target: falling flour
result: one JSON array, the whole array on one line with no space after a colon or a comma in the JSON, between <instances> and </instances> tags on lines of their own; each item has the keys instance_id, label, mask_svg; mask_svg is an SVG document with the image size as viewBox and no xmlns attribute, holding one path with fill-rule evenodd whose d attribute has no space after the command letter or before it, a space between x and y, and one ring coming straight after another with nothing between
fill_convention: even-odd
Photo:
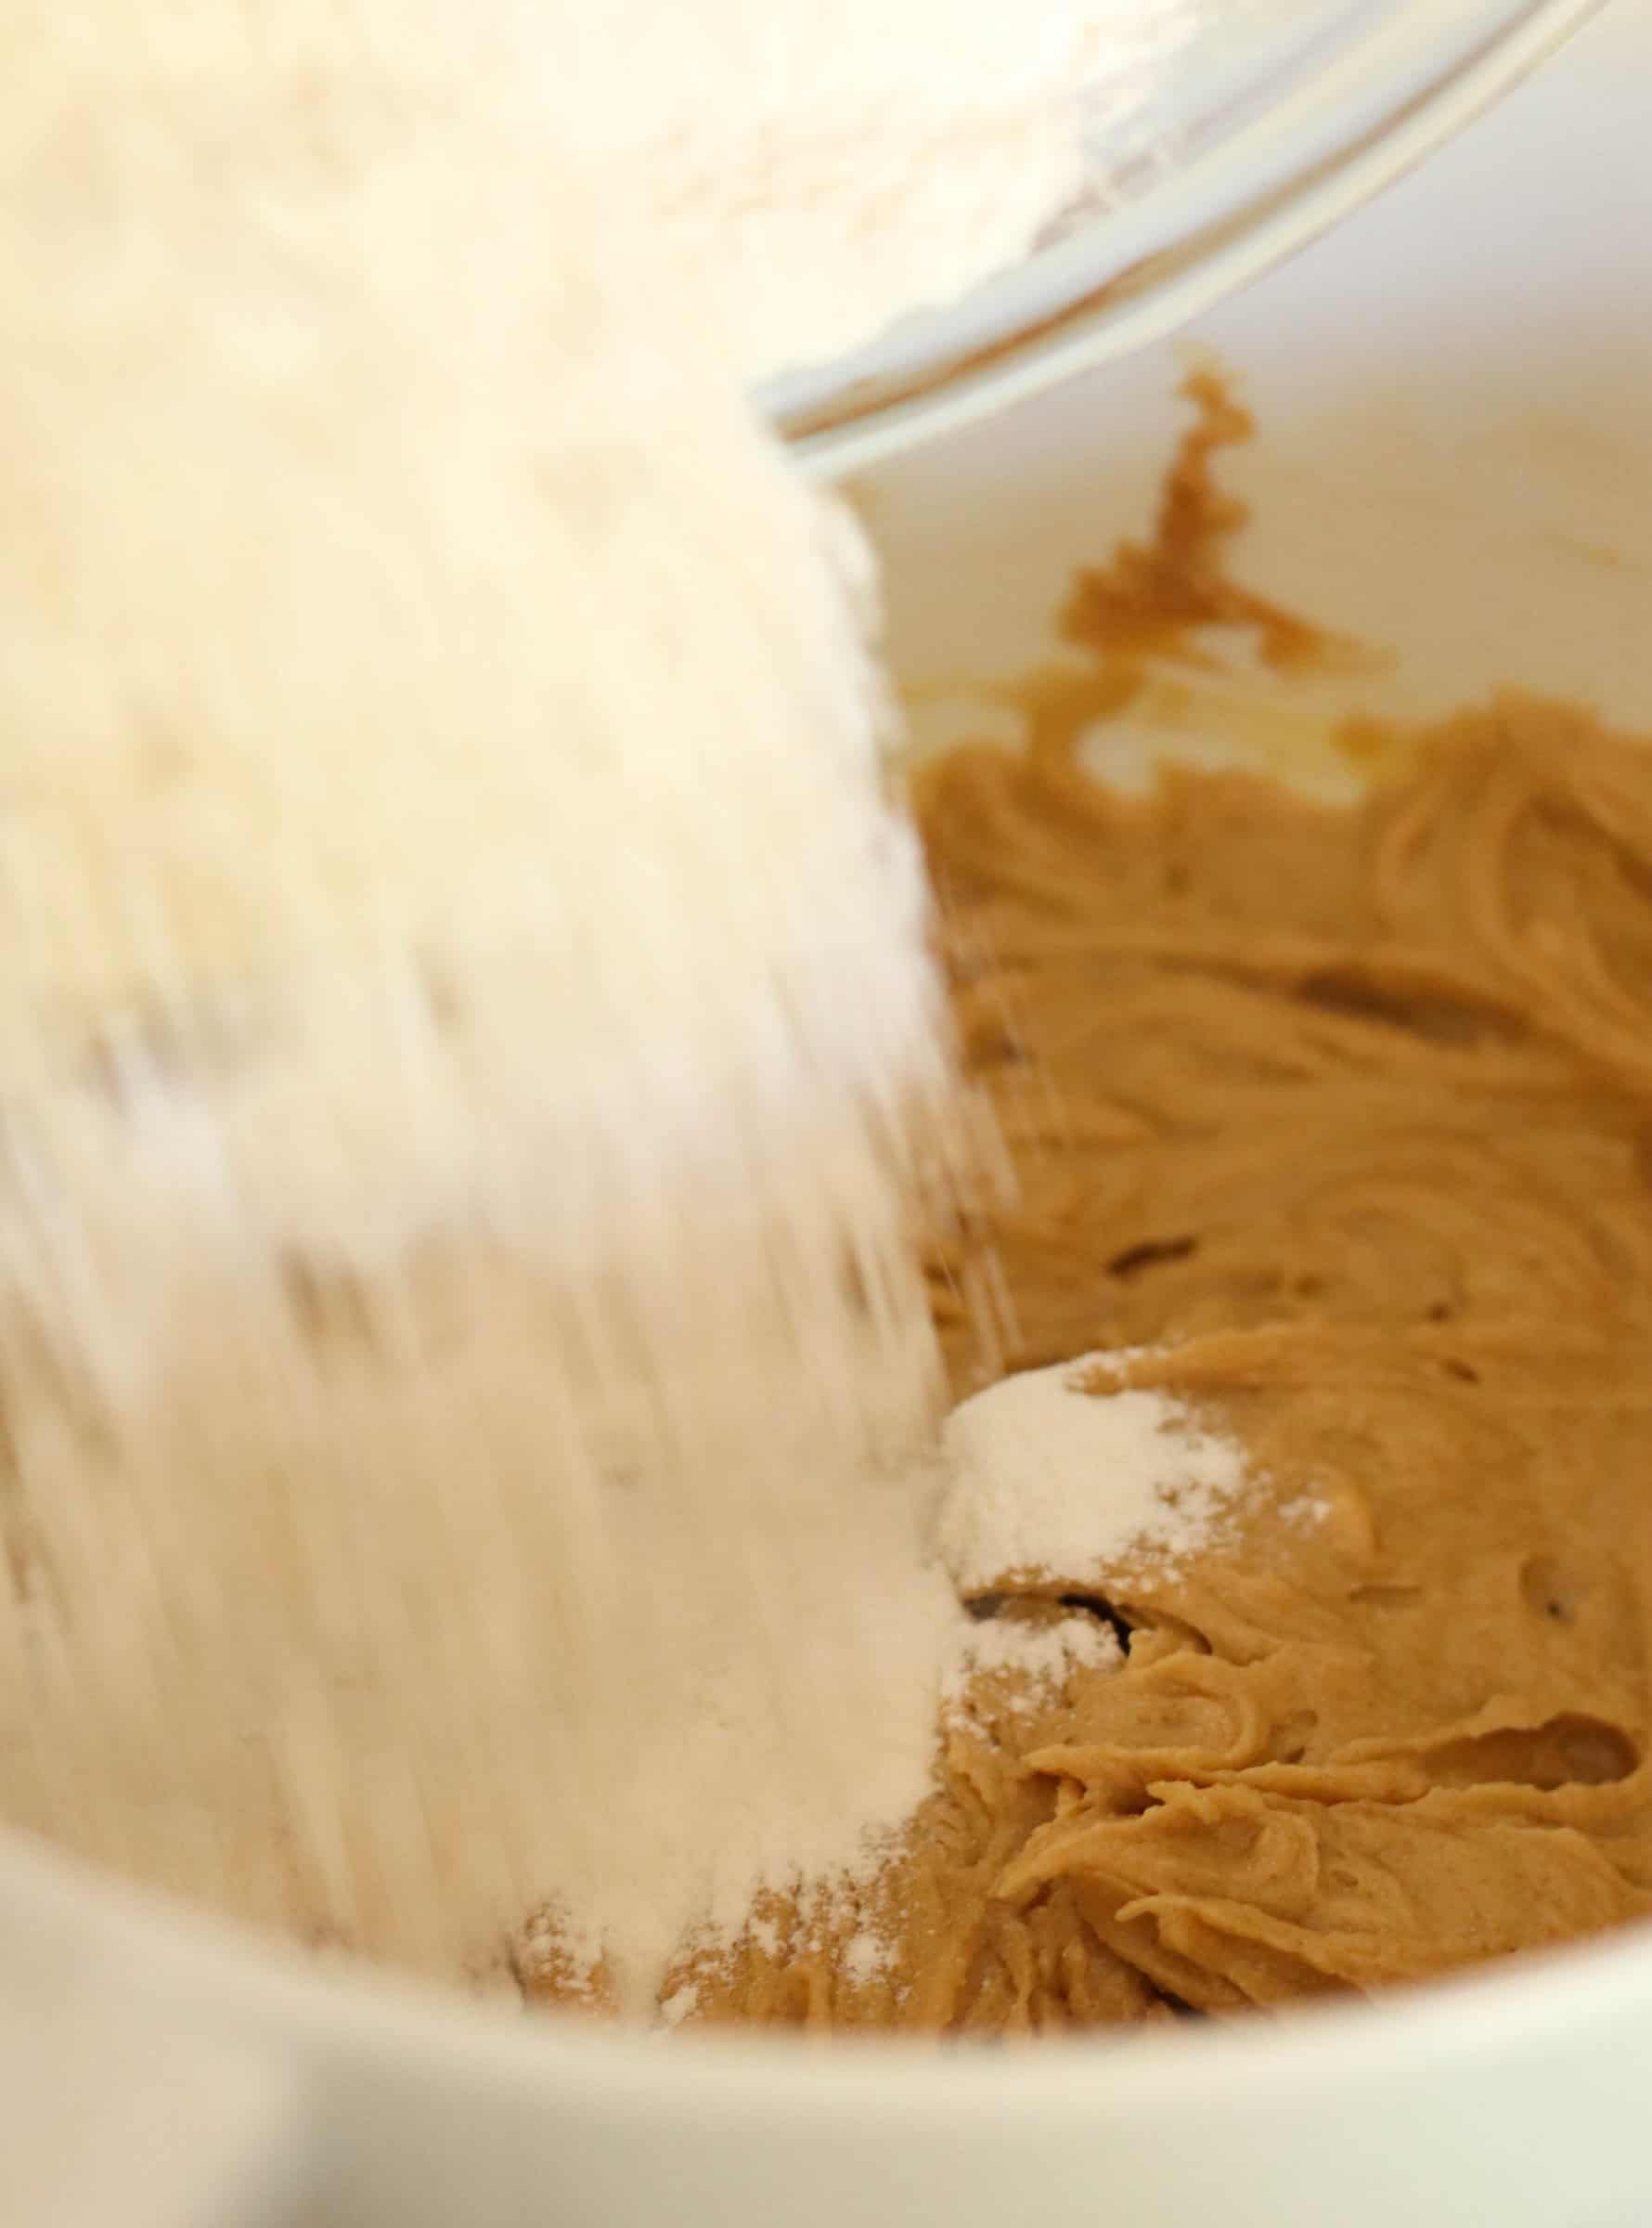
<instances>
[{"instance_id":1,"label":"falling flour","mask_svg":"<svg viewBox=\"0 0 1652 2228\"><path fill-rule=\"evenodd\" d=\"M931 1545L934 1345L909 1239L917 1168L949 1160L949 1081L915 844L881 787L892 718L874 660L871 565L848 520L794 479L742 404L743 379L850 341L1022 251L1073 188L1096 115L1125 122L1200 14L1181 5L700 6L610 11L436 0L271 0L242 9L15 0L0 106L1 930L0 1371L7 1433L0 1651L0 1805L6 1817L140 1878L293 1933L443 1973L484 1961L528 1911L638 2006L686 1932L737 1925L755 1892L861 1866L922 1797L961 1613ZM1132 1524L1227 1476L1220 1450L1149 1412L1021 1389L1047 1460L982 1489L1007 1410L965 1410L945 1537L966 1577L1074 1543L1080 1447Z\"/></svg>"}]
</instances>

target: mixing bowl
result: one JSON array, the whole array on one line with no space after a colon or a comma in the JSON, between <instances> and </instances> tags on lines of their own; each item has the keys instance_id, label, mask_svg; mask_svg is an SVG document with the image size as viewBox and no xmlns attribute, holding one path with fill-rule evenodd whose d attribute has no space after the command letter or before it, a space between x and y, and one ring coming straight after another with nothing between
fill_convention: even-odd
<instances>
[{"instance_id":1,"label":"mixing bowl","mask_svg":"<svg viewBox=\"0 0 1652 2228\"><path fill-rule=\"evenodd\" d=\"M23 2228L598 2228L669 2220L678 2228L996 2227L1025 2213L1047 2227L1371 2228L1495 2221L1500 2228L1633 2228L1652 2218L1652 1935L1630 1935L1363 2006L1136 2040L1000 2051L670 2040L479 2007L353 1971L329 1971L129 1893L17 1839L0 1844L0 2217ZM1302 684L1292 717L1330 719L1344 699L1402 712L1436 709L1504 679L1591 697L1616 719L1652 726L1652 650L1645 623L1652 554L1651 0L1618 0L1560 60L1383 201L1198 325L1242 382L1263 430L1231 472L1257 506L1244 566L1251 582L1395 652L1387 670ZM1158 346L884 467L858 490L887 556L892 646L935 737L984 721L972 685L1045 654L1048 616L1070 568L1143 523L1175 425L1176 350Z\"/></svg>"}]
</instances>

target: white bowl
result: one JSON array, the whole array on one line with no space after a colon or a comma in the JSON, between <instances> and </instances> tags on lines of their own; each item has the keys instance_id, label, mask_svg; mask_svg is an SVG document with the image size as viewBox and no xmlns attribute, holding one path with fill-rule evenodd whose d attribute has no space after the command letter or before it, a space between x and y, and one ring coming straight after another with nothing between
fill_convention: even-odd
<instances>
[{"instance_id":1,"label":"white bowl","mask_svg":"<svg viewBox=\"0 0 1652 2228\"><path fill-rule=\"evenodd\" d=\"M339 2228L606 2228L669 2220L675 2228L993 2228L1029 2212L1045 2227L1394 2228L1405 2221L1541 2228L1635 2228L1652 2219L1652 1934L1633 1934L1373 2005L1246 2026L996 2053L663 2040L481 2009L358 1974L331 1974L123 1891L17 1839L0 1847L0 2206L7 2228L245 2228L289 2220ZM1264 430L1233 472L1258 509L1245 563L1256 584L1398 650L1394 670L1351 691L1399 711L1438 707L1507 679L1594 697L1609 714L1652 726L1652 0L1620 0L1564 58L1416 176L1200 328L1242 377ZM893 644L906 674L955 684L1019 667L1045 645L1048 615L1070 568L1142 522L1174 429L1175 352L1157 349L886 469L862 491L888 553Z\"/></svg>"}]
</instances>

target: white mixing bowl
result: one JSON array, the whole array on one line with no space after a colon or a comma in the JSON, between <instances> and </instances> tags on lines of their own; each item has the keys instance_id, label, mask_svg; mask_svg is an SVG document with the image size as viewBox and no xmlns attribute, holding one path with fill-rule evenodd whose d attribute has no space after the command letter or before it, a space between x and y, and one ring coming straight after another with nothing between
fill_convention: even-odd
<instances>
[{"instance_id":1,"label":"white mixing bowl","mask_svg":"<svg viewBox=\"0 0 1652 2228\"><path fill-rule=\"evenodd\" d=\"M677 2228L996 2228L1026 2213L1047 2227L1374 2228L1493 2221L1499 2228L1639 2228L1652 2213L1652 1933L1628 1936L1372 2006L1133 2040L997 2052L671 2041L485 2010L355 1974L330 1974L120 1891L18 1841L0 1847L0 2217L9 2228L613 2228L667 2220ZM1652 726L1652 1L1619 0L1559 62L1387 200L1209 318L1200 332L1240 374L1264 431L1233 473L1258 507L1245 565L1254 583L1398 651L1392 672L1342 687L1353 698L1403 711L1438 707L1506 679L1592 697L1616 717ZM1174 351L1157 350L884 469L864 492L888 556L894 649L909 676L952 684L1026 664L1069 568L1142 524L1173 431ZM957 711L934 695L924 718L944 729Z\"/></svg>"}]
</instances>

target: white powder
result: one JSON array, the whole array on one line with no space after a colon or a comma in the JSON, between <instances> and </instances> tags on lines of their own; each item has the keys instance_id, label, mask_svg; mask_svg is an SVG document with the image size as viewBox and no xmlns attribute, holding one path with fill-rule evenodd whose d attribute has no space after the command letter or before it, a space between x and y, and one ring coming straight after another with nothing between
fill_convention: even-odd
<instances>
[{"instance_id":1,"label":"white powder","mask_svg":"<svg viewBox=\"0 0 1652 2228\"><path fill-rule=\"evenodd\" d=\"M1206 1542L1246 1475L1240 1445L1204 1428L1184 1405L1158 1392L1133 1390L1096 1394L1085 1390L1086 1380L1107 1357L1100 1354L1010 1378L962 1404L947 1421L942 1442L947 1492L939 1522L940 1548L956 1583L966 1592L986 1590L1010 1577L1044 1575L1080 1585L1128 1555L1147 1551L1171 1564Z\"/></svg>"},{"instance_id":2,"label":"white powder","mask_svg":"<svg viewBox=\"0 0 1652 2228\"><path fill-rule=\"evenodd\" d=\"M3 1509L19 1595L0 1613L0 1731L6 1813L151 1881L417 1965L454 1970L536 1905L555 1901L638 1989L695 1918L728 1924L755 1882L858 1860L865 1829L898 1823L926 1785L947 1584L923 1562L918 1494L881 1467L923 1429L934 1352L904 1235L908 1128L943 1084L915 844L880 796L884 694L860 638L869 563L846 521L799 486L748 422L736 381L601 188L568 159L463 7L271 0L265 11L110 5L96 39L49 0L18 0L0 107L0 591L6 815L0 823L1 1374L20 1475Z\"/></svg>"},{"instance_id":3,"label":"white powder","mask_svg":"<svg viewBox=\"0 0 1652 2228\"><path fill-rule=\"evenodd\" d=\"M893 1945L871 1929L861 1928L845 1943L840 1954L841 1966L845 1975L852 1985L866 1987L888 1971Z\"/></svg>"},{"instance_id":4,"label":"white powder","mask_svg":"<svg viewBox=\"0 0 1652 2228\"><path fill-rule=\"evenodd\" d=\"M1026 7L508 5L497 0L277 0L228 10L169 0L14 0L0 105L0 732L6 737L0 836L0 1373L16 1474L0 1512L14 1588L0 1609L0 1805L95 1858L252 1918L453 1971L536 1906L565 1911L577 1960L640 2002L686 1929L735 1930L755 1890L860 1868L926 1789L939 1687L960 1613L926 1551L926 1484L908 1465L934 1394L934 1350L905 1235L912 1139L946 1092L915 847L879 793L889 712L870 654L871 565L847 522L795 483L744 416L742 378L845 341L1018 252L1074 185L1082 83L1123 111L1190 19L1169 0ZM971 1476L999 1478L957 1535L970 1568L1090 1540L1047 1480L1011 1523L1022 1471L982 1442Z\"/></svg>"},{"instance_id":5,"label":"white powder","mask_svg":"<svg viewBox=\"0 0 1652 2228\"><path fill-rule=\"evenodd\" d=\"M1297 1496L1280 1506L1278 1513L1283 1520L1300 1529L1312 1529L1323 1522L1332 1511L1332 1504L1321 1496L1309 1494Z\"/></svg>"},{"instance_id":6,"label":"white powder","mask_svg":"<svg viewBox=\"0 0 1652 2228\"><path fill-rule=\"evenodd\" d=\"M655 236L703 278L706 318L721 320L731 356L752 379L847 352L900 314L942 304L1025 254L1058 213L1138 147L1131 126L1198 30L1215 19L1279 15L1301 0L1002 0L961 6L956 0L786 0L755 8L743 0L699 0L663 9L655 0L611 0L601 11L555 9L559 113L570 84L580 89L569 110L574 130L603 160L620 154Z\"/></svg>"},{"instance_id":7,"label":"white powder","mask_svg":"<svg viewBox=\"0 0 1652 2228\"><path fill-rule=\"evenodd\" d=\"M698 1990L690 1984L683 1984L673 1990L661 2001L656 2015L658 2025L668 2030L678 2027L693 2013L698 2004Z\"/></svg>"},{"instance_id":8,"label":"white powder","mask_svg":"<svg viewBox=\"0 0 1652 2228\"><path fill-rule=\"evenodd\" d=\"M1112 1630L1089 1614L1078 1613L1038 1626L1010 1617L987 1619L970 1626L960 1641L943 1690L948 1703L956 1707L968 1694L972 1679L980 1674L1019 1674L1025 1684L1019 1706L1030 1710L1045 1701L1077 1671L1121 1664L1124 1654Z\"/></svg>"}]
</instances>

